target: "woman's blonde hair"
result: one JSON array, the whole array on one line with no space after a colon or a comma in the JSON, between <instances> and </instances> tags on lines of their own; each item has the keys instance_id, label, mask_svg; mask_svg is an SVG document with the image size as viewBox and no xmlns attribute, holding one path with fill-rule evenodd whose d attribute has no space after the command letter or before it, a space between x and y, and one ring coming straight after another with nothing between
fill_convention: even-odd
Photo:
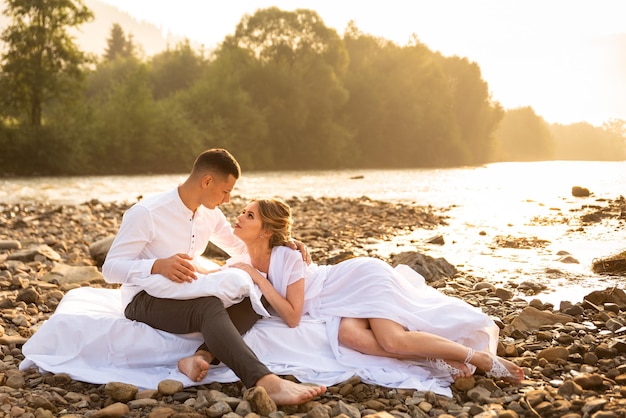
<instances>
[{"instance_id":1,"label":"woman's blonde hair","mask_svg":"<svg viewBox=\"0 0 626 418\"><path fill-rule=\"evenodd\" d=\"M258 205L259 215L262 222L262 228L268 230L271 234L269 244L270 248L277 246L284 245L291 240L292 226L293 222L289 205L282 200L277 198L270 199L255 199Z\"/></svg>"}]
</instances>

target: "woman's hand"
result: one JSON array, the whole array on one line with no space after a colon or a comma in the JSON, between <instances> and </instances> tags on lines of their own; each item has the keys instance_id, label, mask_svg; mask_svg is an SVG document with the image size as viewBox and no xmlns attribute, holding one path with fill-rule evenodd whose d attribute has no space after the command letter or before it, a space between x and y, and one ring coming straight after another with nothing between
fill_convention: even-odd
<instances>
[{"instance_id":1,"label":"woman's hand","mask_svg":"<svg viewBox=\"0 0 626 418\"><path fill-rule=\"evenodd\" d=\"M242 270L249 274L253 281L257 285L262 281L267 280L264 276L250 264L241 262L237 262L230 265L230 267L237 268Z\"/></svg>"},{"instance_id":2,"label":"woman's hand","mask_svg":"<svg viewBox=\"0 0 626 418\"><path fill-rule=\"evenodd\" d=\"M231 267L238 268L248 273L254 282L260 289L263 295L272 307L289 327L294 327L298 325L301 319L304 302L304 278L301 279L291 284L287 287L287 293L286 297L282 296L273 286L271 282L260 272L248 263L238 262L229 265Z\"/></svg>"}]
</instances>

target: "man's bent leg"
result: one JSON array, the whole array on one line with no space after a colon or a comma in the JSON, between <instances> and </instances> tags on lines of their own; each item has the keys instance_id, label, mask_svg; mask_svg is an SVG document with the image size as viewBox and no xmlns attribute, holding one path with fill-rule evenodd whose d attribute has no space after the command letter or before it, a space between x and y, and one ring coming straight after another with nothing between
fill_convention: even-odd
<instances>
[{"instance_id":1,"label":"man's bent leg","mask_svg":"<svg viewBox=\"0 0 626 418\"><path fill-rule=\"evenodd\" d=\"M233 323L241 335L243 335L262 317L255 312L249 298L245 298L244 300L227 308L226 310ZM198 349L198 351L209 351L207 345L203 343ZM210 363L214 365L219 364L220 360L216 358Z\"/></svg>"},{"instance_id":2,"label":"man's bent leg","mask_svg":"<svg viewBox=\"0 0 626 418\"><path fill-rule=\"evenodd\" d=\"M226 310L233 324L242 336L244 334L262 317L254 311L250 298L247 297L240 302L229 307Z\"/></svg>"},{"instance_id":3,"label":"man's bent leg","mask_svg":"<svg viewBox=\"0 0 626 418\"><path fill-rule=\"evenodd\" d=\"M243 340L237 329L233 324L221 301L213 296L187 300L163 299L153 297L142 291L131 302L126 308L125 313L127 318L139 321L164 331L179 334L184 334L194 332L201 332L209 352L233 370L247 387L253 387L261 377L271 373L267 367L260 362L256 356Z\"/></svg>"}]
</instances>

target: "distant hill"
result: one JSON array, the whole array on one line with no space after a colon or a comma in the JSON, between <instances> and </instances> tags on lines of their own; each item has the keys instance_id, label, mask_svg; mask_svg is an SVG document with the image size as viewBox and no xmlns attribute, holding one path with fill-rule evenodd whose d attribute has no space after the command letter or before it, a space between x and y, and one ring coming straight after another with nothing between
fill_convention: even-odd
<instances>
[{"instance_id":1,"label":"distant hill","mask_svg":"<svg viewBox=\"0 0 626 418\"><path fill-rule=\"evenodd\" d=\"M185 39L184 38L167 34L163 34L160 28L150 22L139 21L127 13L99 0L84 0L85 4L93 13L95 17L92 22L81 26L75 35L77 41L83 51L103 55L112 25L118 23L127 35L132 34L134 44L142 50L146 56L151 56L177 44ZM9 19L0 13L0 31L7 27ZM0 0L0 12L6 9L5 0Z\"/></svg>"}]
</instances>

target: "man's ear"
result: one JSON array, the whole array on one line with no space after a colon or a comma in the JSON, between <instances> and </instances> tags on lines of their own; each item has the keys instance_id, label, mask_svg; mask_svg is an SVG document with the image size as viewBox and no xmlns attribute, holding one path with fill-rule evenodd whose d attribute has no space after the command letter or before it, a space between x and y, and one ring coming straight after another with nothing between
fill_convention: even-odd
<instances>
[{"instance_id":1,"label":"man's ear","mask_svg":"<svg viewBox=\"0 0 626 418\"><path fill-rule=\"evenodd\" d=\"M204 188L208 187L214 180L212 175L211 174L207 174L203 176L201 182L201 187Z\"/></svg>"}]
</instances>

